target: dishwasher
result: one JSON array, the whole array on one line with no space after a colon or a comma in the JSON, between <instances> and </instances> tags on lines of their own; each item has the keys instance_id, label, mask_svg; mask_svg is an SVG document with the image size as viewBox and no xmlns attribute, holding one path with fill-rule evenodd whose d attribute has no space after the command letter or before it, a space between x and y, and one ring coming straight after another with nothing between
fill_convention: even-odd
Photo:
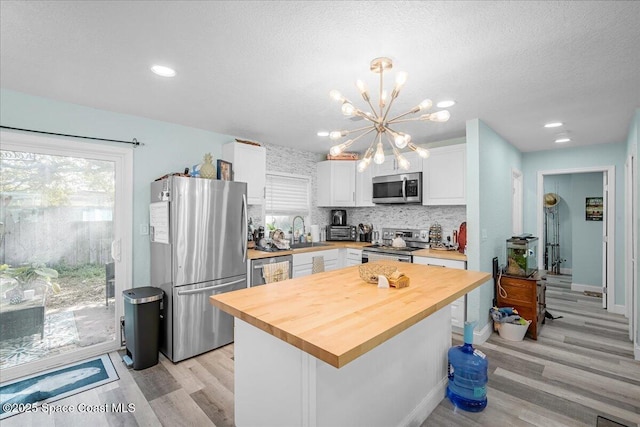
<instances>
[{"instance_id":1,"label":"dishwasher","mask_svg":"<svg viewBox=\"0 0 640 427\"><path fill-rule=\"evenodd\" d=\"M289 262L289 273L288 278L292 278L292 269L293 271L292 262L293 258L292 255L284 255L280 256L271 257L267 258L255 259L251 261L251 268L250 287L262 285L266 284L263 274L262 270L264 265L269 264L283 262Z\"/></svg>"}]
</instances>

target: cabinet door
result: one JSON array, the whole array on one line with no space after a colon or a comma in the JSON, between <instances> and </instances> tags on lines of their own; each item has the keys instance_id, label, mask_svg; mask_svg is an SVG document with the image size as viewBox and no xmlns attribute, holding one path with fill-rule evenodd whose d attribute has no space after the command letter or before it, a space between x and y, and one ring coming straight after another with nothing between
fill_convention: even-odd
<instances>
[{"instance_id":1,"label":"cabinet door","mask_svg":"<svg viewBox=\"0 0 640 427\"><path fill-rule=\"evenodd\" d=\"M247 200L248 204L263 204L264 200L264 193L266 182L266 148L235 142L223 145L223 159L232 163L233 176L234 181L247 182Z\"/></svg>"},{"instance_id":2,"label":"cabinet door","mask_svg":"<svg viewBox=\"0 0 640 427\"><path fill-rule=\"evenodd\" d=\"M430 150L430 156L423 161L423 205L462 205L466 204L466 144L457 144L459 145L435 148Z\"/></svg>"},{"instance_id":3,"label":"cabinet door","mask_svg":"<svg viewBox=\"0 0 640 427\"><path fill-rule=\"evenodd\" d=\"M358 265L362 264L362 250L347 248L346 265L347 266L351 266Z\"/></svg>"},{"instance_id":4,"label":"cabinet door","mask_svg":"<svg viewBox=\"0 0 640 427\"><path fill-rule=\"evenodd\" d=\"M369 167L373 170L373 176L382 176L406 173L423 172L423 160L416 152L410 151L406 151L401 154L409 161L410 165L409 169L405 170L400 168L393 154L385 155L385 162L379 166L374 164Z\"/></svg>"},{"instance_id":5,"label":"cabinet door","mask_svg":"<svg viewBox=\"0 0 640 427\"><path fill-rule=\"evenodd\" d=\"M372 201L372 182L373 172L374 168L370 165L365 171L359 173L356 169L355 176L355 186L356 184L355 192L356 198L355 202L355 206L361 207L365 207L376 206Z\"/></svg>"},{"instance_id":6,"label":"cabinet door","mask_svg":"<svg viewBox=\"0 0 640 427\"><path fill-rule=\"evenodd\" d=\"M339 263L339 254L338 249L330 249L330 250L306 252L293 254L293 277L303 277L312 274L313 262L313 258L317 256L322 256L324 259L324 271L331 271L340 268Z\"/></svg>"},{"instance_id":7,"label":"cabinet door","mask_svg":"<svg viewBox=\"0 0 640 427\"><path fill-rule=\"evenodd\" d=\"M318 206L335 207L342 207L355 206L355 165L356 161L344 160L336 160L334 161L325 161L317 163L317 202Z\"/></svg>"}]
</instances>

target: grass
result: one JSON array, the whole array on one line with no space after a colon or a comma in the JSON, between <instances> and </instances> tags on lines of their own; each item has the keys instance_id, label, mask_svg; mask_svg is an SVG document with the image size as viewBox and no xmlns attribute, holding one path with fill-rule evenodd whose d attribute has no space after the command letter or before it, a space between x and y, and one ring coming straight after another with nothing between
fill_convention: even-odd
<instances>
[{"instance_id":1,"label":"grass","mask_svg":"<svg viewBox=\"0 0 640 427\"><path fill-rule=\"evenodd\" d=\"M66 264L61 264L50 266L58 271L59 276L56 280L59 284L61 289L60 293L48 295L46 307L50 309L62 309L74 306L82 306L105 302L105 266L102 264L86 264L78 266L70 266Z\"/></svg>"}]
</instances>

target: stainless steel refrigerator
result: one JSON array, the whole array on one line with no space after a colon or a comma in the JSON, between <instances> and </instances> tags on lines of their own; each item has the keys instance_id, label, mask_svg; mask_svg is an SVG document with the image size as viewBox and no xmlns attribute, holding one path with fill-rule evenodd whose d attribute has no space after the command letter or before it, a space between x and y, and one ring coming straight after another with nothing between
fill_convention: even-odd
<instances>
[{"instance_id":1,"label":"stainless steel refrigerator","mask_svg":"<svg viewBox=\"0 0 640 427\"><path fill-rule=\"evenodd\" d=\"M151 245L151 285L161 288L165 293L161 311L161 328L160 351L174 363L233 342L233 317L212 306L209 301L209 296L240 289L247 287L247 220L246 183L173 176L151 183L150 223Z\"/></svg>"}]
</instances>

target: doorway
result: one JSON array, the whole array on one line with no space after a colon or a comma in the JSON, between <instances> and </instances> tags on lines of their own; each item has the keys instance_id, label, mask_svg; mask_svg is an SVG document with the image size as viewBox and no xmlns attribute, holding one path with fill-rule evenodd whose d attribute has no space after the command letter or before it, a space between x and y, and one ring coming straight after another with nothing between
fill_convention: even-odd
<instances>
[{"instance_id":1,"label":"doorway","mask_svg":"<svg viewBox=\"0 0 640 427\"><path fill-rule=\"evenodd\" d=\"M125 238L124 230L131 229L131 181L132 149L29 135L2 132L0 190L2 194L0 257L0 314L3 318L0 341L3 381L114 350L120 347L121 289L130 269L130 234Z\"/></svg>"},{"instance_id":2,"label":"doorway","mask_svg":"<svg viewBox=\"0 0 640 427\"><path fill-rule=\"evenodd\" d=\"M589 267L597 266L599 270L601 279L592 280L592 283L573 283L573 279L570 275L568 280L572 281L571 287L586 292L602 292L602 306L611 312L618 313L614 303L615 299L614 262L613 252L615 247L614 236L614 221L609 219L615 218L615 169L612 165L608 167L580 168L544 171L538 171L537 194L536 206L538 235L545 236L545 221L548 217L544 202L546 193L555 193L545 188L545 178L568 179L571 175L576 175L576 183L580 180L579 176L596 176L602 183L602 192L601 197L597 194L587 194L581 195L567 194L565 197L574 199L573 210L573 218L581 218L580 225L582 229L576 229L575 236L564 237L564 243L561 237L559 243L561 249L559 258L552 261L562 263L566 259L562 254L562 248L571 251L572 241L576 236L583 238L587 235L583 229L590 226L591 233L594 227L598 227L600 233L589 242L590 249L602 247L602 251L588 251L584 254L602 253L597 259L589 261ZM598 215L590 216L589 212L593 211L587 204L601 201L601 218L594 218ZM554 214L562 216L564 207L561 203L554 207ZM539 239L539 254L545 254L545 239ZM545 257L541 256L538 261L540 271L545 271ZM584 264L583 256L578 253L574 254ZM560 273L570 273L568 269L560 269ZM583 244L576 248L581 250L586 248ZM596 287L588 286L595 283ZM566 209L565 215L569 214Z\"/></svg>"}]
</instances>

